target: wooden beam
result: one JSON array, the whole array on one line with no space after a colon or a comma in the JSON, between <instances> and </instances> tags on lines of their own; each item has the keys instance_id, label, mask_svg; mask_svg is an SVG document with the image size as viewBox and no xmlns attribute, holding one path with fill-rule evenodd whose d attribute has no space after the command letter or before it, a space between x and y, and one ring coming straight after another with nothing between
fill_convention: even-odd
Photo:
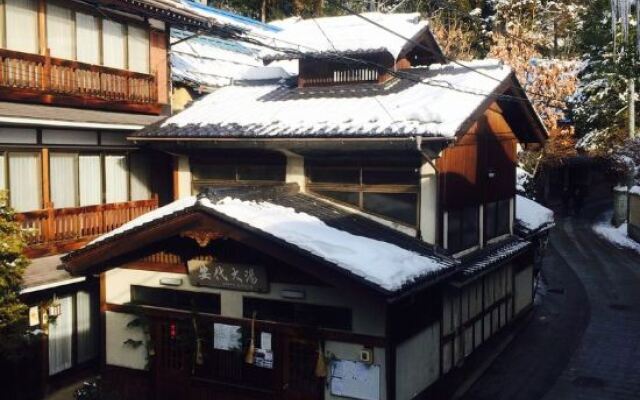
<instances>
[{"instance_id":1,"label":"wooden beam","mask_svg":"<svg viewBox=\"0 0 640 400\"><path fill-rule=\"evenodd\" d=\"M48 46L46 34L46 0L38 0L37 14L38 32L38 42L39 54L44 56L47 54L47 50Z\"/></svg>"},{"instance_id":2,"label":"wooden beam","mask_svg":"<svg viewBox=\"0 0 640 400\"><path fill-rule=\"evenodd\" d=\"M41 151L41 184L42 184L41 188L43 208L47 208L51 207L50 186L50 181L49 158L49 149L44 147Z\"/></svg>"}]
</instances>

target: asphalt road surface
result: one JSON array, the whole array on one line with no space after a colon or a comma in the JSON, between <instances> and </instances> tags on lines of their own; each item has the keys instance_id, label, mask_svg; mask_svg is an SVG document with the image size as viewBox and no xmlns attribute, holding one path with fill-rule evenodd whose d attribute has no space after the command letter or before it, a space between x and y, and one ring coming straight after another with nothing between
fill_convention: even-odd
<instances>
[{"instance_id":1,"label":"asphalt road surface","mask_svg":"<svg viewBox=\"0 0 640 400\"><path fill-rule=\"evenodd\" d=\"M464 396L464 400L537 400L640 399L640 255L629 250L618 249L593 233L590 226L608 207L602 203L586 207L581 216L574 216L558 220L556 227L551 234L550 248L543 266L536 307L529 323Z\"/></svg>"}]
</instances>

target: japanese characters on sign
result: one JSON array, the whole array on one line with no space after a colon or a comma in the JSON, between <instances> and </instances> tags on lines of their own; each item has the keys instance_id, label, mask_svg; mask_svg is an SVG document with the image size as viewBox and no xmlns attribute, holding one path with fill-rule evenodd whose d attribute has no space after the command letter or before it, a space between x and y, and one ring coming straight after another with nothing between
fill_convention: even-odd
<instances>
[{"instance_id":1,"label":"japanese characters on sign","mask_svg":"<svg viewBox=\"0 0 640 400\"><path fill-rule=\"evenodd\" d=\"M227 263L213 261L195 260L188 261L189 276L192 284L196 286L204 286L237 290L260 292L268 292L268 284L267 275L264 267L258 265Z\"/></svg>"}]
</instances>

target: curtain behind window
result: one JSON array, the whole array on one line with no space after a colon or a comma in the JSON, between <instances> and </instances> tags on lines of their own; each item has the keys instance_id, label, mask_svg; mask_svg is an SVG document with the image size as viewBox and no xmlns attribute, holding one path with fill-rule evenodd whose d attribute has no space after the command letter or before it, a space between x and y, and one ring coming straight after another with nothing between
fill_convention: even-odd
<instances>
[{"instance_id":1,"label":"curtain behind window","mask_svg":"<svg viewBox=\"0 0 640 400\"><path fill-rule=\"evenodd\" d=\"M50 50L51 56L71 60L75 59L74 38L74 29L73 12L67 8L59 6L50 2L47 6L46 26L47 34L47 45Z\"/></svg>"},{"instance_id":2,"label":"curtain behind window","mask_svg":"<svg viewBox=\"0 0 640 400\"><path fill-rule=\"evenodd\" d=\"M109 67L122 69L126 69L126 56L125 52L126 48L125 25L109 20L103 20L103 64Z\"/></svg>"},{"instance_id":3,"label":"curtain behind window","mask_svg":"<svg viewBox=\"0 0 640 400\"><path fill-rule=\"evenodd\" d=\"M37 12L37 0L5 0L6 24L6 30L7 34L6 43L8 49L18 51L33 53L38 53L38 35Z\"/></svg>"},{"instance_id":4,"label":"curtain behind window","mask_svg":"<svg viewBox=\"0 0 640 400\"><path fill-rule=\"evenodd\" d=\"M63 371L72 367L72 344L73 322L73 306L72 295L58 299L61 306L61 314L55 320L49 324L49 376Z\"/></svg>"},{"instance_id":5,"label":"curtain behind window","mask_svg":"<svg viewBox=\"0 0 640 400\"><path fill-rule=\"evenodd\" d=\"M5 155L2 153L0 153L0 190L5 190L6 188L6 172Z\"/></svg>"},{"instance_id":6,"label":"curtain behind window","mask_svg":"<svg viewBox=\"0 0 640 400\"><path fill-rule=\"evenodd\" d=\"M16 211L30 211L40 209L41 205L40 162L38 153L29 153L13 152L9 154L9 186L11 205Z\"/></svg>"},{"instance_id":7,"label":"curtain behind window","mask_svg":"<svg viewBox=\"0 0 640 400\"><path fill-rule=\"evenodd\" d=\"M78 180L77 155L72 153L51 153L50 158L50 182L51 198L54 208L64 208L77 206Z\"/></svg>"},{"instance_id":8,"label":"curtain behind window","mask_svg":"<svg viewBox=\"0 0 640 400\"><path fill-rule=\"evenodd\" d=\"M109 203L123 202L128 201L128 178L126 156L122 155L107 155L105 158L105 176L106 198L106 202Z\"/></svg>"},{"instance_id":9,"label":"curtain behind window","mask_svg":"<svg viewBox=\"0 0 640 400\"><path fill-rule=\"evenodd\" d=\"M76 14L76 32L77 60L81 62L92 64L100 64L100 32L97 18L91 15L78 12Z\"/></svg>"},{"instance_id":10,"label":"curtain behind window","mask_svg":"<svg viewBox=\"0 0 640 400\"><path fill-rule=\"evenodd\" d=\"M95 298L88 292L84 291L80 291L76 293L77 299L77 360L79 364L94 359L97 355L96 327L95 308Z\"/></svg>"},{"instance_id":11,"label":"curtain behind window","mask_svg":"<svg viewBox=\"0 0 640 400\"><path fill-rule=\"evenodd\" d=\"M128 54L129 70L144 73L149 73L149 36L146 30L135 26L129 25L128 28Z\"/></svg>"},{"instance_id":12,"label":"curtain behind window","mask_svg":"<svg viewBox=\"0 0 640 400\"><path fill-rule=\"evenodd\" d=\"M102 203L102 180L101 159L99 155L80 155L79 160L79 194L80 206L84 206L100 204Z\"/></svg>"},{"instance_id":13,"label":"curtain behind window","mask_svg":"<svg viewBox=\"0 0 640 400\"><path fill-rule=\"evenodd\" d=\"M131 163L131 200L146 200L151 198L150 181L149 156L139 154L135 154L130 157Z\"/></svg>"}]
</instances>

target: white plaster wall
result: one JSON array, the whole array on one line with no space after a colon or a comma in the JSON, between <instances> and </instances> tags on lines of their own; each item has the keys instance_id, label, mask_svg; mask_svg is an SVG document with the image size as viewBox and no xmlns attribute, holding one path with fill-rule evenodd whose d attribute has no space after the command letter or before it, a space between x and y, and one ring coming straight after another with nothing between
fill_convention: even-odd
<instances>
[{"instance_id":1,"label":"white plaster wall","mask_svg":"<svg viewBox=\"0 0 640 400\"><path fill-rule=\"evenodd\" d=\"M396 348L396 400L410 400L437 380L439 376L440 354L440 323L436 322L424 330L405 341Z\"/></svg>"},{"instance_id":2,"label":"white plaster wall","mask_svg":"<svg viewBox=\"0 0 640 400\"><path fill-rule=\"evenodd\" d=\"M141 327L131 328L127 327L128 323L137 318L137 316L131 314L119 313L106 311L106 364L109 365L141 370L145 369L147 362L147 352L145 344L134 349L132 346L126 345L123 343L129 339L137 341L140 340L146 343L146 338Z\"/></svg>"},{"instance_id":3,"label":"white plaster wall","mask_svg":"<svg viewBox=\"0 0 640 400\"><path fill-rule=\"evenodd\" d=\"M430 163L424 162L421 168L420 173L420 230L424 241L431 244L435 244L437 236L437 175L436 171Z\"/></svg>"},{"instance_id":4,"label":"white plaster wall","mask_svg":"<svg viewBox=\"0 0 640 400\"><path fill-rule=\"evenodd\" d=\"M191 175L189 159L187 156L177 156L176 164L177 172L177 188L175 188L175 192L177 196L177 199L188 197L192 195L192 175Z\"/></svg>"},{"instance_id":5,"label":"white plaster wall","mask_svg":"<svg viewBox=\"0 0 640 400\"><path fill-rule=\"evenodd\" d=\"M295 183L299 186L301 191L304 192L306 191L306 182L304 166L304 157L291 153L286 153L286 183Z\"/></svg>"},{"instance_id":6,"label":"white plaster wall","mask_svg":"<svg viewBox=\"0 0 640 400\"><path fill-rule=\"evenodd\" d=\"M113 304L124 304L130 302L130 285L138 285L221 294L221 315L236 318L242 318L242 301L243 295L254 297L281 300L285 300L280 294L283 289L301 290L305 292L305 299L296 301L322 305L337 306L350 305L353 317L353 332L356 333L377 336L384 336L385 319L384 314L385 307L383 301L329 287L275 283L270 283L270 291L266 293L245 292L199 287L191 285L187 274L171 273L116 268L106 272L106 302ZM161 278L182 278L182 285L178 287L161 286L159 282Z\"/></svg>"},{"instance_id":7,"label":"white plaster wall","mask_svg":"<svg viewBox=\"0 0 640 400\"><path fill-rule=\"evenodd\" d=\"M514 314L517 315L525 308L531 304L533 299L533 266L529 266L516 274L514 282L515 292L514 294L515 298L515 305Z\"/></svg>"},{"instance_id":8,"label":"white plaster wall","mask_svg":"<svg viewBox=\"0 0 640 400\"><path fill-rule=\"evenodd\" d=\"M325 342L325 355L330 356L332 355L341 360L355 361L359 361L360 351L365 347L358 344L330 341ZM374 356L373 363L380 366L380 400L386 400L386 382L385 359L385 349L376 347L374 349ZM329 384L329 380L325 386L325 400L343 400L346 398L331 395Z\"/></svg>"}]
</instances>

